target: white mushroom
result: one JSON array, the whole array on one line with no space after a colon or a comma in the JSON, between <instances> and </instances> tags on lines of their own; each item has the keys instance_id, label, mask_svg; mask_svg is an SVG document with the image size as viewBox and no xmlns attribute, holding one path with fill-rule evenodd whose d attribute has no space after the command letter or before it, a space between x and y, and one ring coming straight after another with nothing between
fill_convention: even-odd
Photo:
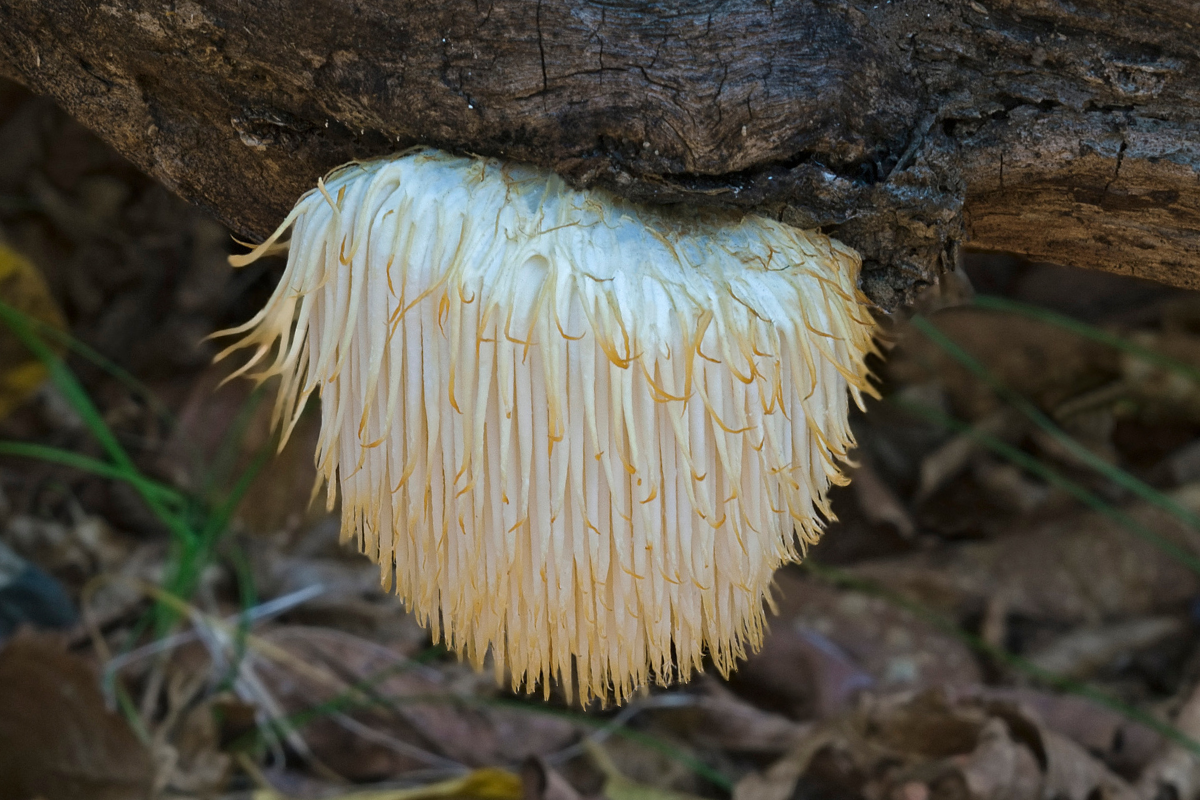
<instances>
[{"instance_id":1,"label":"white mushroom","mask_svg":"<svg viewBox=\"0 0 1200 800\"><path fill-rule=\"evenodd\" d=\"M287 272L264 310L231 333L246 336L227 350L254 349L238 372L281 379L275 415L289 433L311 393L320 390L322 425L316 460L332 509L340 484L343 539L353 538L433 634L478 665L491 649L498 677L508 668L514 689L561 682L582 699L624 699L649 680L685 679L709 657L722 674L761 641L772 571L816 542L829 510L825 494L853 442L847 419L850 395L861 407L874 325L856 288L861 259L838 241L757 215L636 205L601 190L575 191L548 170L425 149L341 168L303 197L273 236L234 265L287 248Z\"/></svg>"}]
</instances>

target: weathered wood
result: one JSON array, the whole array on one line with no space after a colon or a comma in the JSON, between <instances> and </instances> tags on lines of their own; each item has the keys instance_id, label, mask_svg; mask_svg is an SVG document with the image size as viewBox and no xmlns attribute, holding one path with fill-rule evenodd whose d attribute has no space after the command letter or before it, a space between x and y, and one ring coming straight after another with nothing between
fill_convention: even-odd
<instances>
[{"instance_id":1,"label":"weathered wood","mask_svg":"<svg viewBox=\"0 0 1200 800\"><path fill-rule=\"evenodd\" d=\"M800 225L821 227L864 253L864 288L883 307L902 303L946 266L959 242L1200 287L1200 4L1187 0L914 0L851 3L840 0L706 0L674 4L618 0L535 0L503 3L472 0L176 0L0 0L0 70L57 100L136 163L249 236L265 235L320 174L344 160L385 154L417 143L531 161L554 168L579 185L601 184L636 199L752 207Z\"/></svg>"}]
</instances>

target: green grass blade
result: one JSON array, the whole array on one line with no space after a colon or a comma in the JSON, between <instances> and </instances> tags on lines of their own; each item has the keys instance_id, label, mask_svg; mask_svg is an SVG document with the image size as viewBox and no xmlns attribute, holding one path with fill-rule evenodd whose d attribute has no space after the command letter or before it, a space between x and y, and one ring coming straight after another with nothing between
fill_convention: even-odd
<instances>
[{"instance_id":1,"label":"green grass blade","mask_svg":"<svg viewBox=\"0 0 1200 800\"><path fill-rule=\"evenodd\" d=\"M1192 528L1200 530L1200 516L1175 501L1134 476L1103 460L1061 429L1048 415L1026 398L1012 390L980 362L947 336L922 315L915 315L910 323L978 378L985 382L995 393L1019 411L1052 438L1081 463L1145 501L1171 514Z\"/></svg>"},{"instance_id":2,"label":"green grass blade","mask_svg":"<svg viewBox=\"0 0 1200 800\"><path fill-rule=\"evenodd\" d=\"M38 444L0 440L0 455L30 458L75 468L104 478L128 482L143 493L155 496L162 502L182 505L188 501L183 495L171 488L144 477L139 473L115 466L103 461L62 449Z\"/></svg>"},{"instance_id":3,"label":"green grass blade","mask_svg":"<svg viewBox=\"0 0 1200 800\"><path fill-rule=\"evenodd\" d=\"M51 380L78 415L115 465L130 475L138 475L143 483L153 483L144 478L109 427L81 384L62 359L36 334L30 317L0 300L0 321L4 322L19 340L39 358L47 369ZM154 514L175 536L186 540L193 538L193 534L181 518L165 507L156 494L142 491L139 487L142 483L132 483Z\"/></svg>"},{"instance_id":4,"label":"green grass blade","mask_svg":"<svg viewBox=\"0 0 1200 800\"><path fill-rule=\"evenodd\" d=\"M142 399L157 417L173 427L179 423L173 412L161 402L152 390L129 372L96 350L65 331L61 330L38 319L26 316L24 321L42 338L53 341L75 353L115 379L129 390L133 395ZM198 456L199 448L188 437L183 437L182 442L191 456ZM238 437L245 431L246 423L237 430ZM244 408L239 414L238 419L248 415ZM254 400L251 410L251 415L259 400ZM263 390L259 389L255 394L260 396ZM208 488L212 488L210 480ZM224 441L221 446L227 446Z\"/></svg>"},{"instance_id":5,"label":"green grass blade","mask_svg":"<svg viewBox=\"0 0 1200 800\"><path fill-rule=\"evenodd\" d=\"M123 684L116 683L114 689L119 711L141 743L149 748L154 742L154 738L147 728L137 708L135 703Z\"/></svg>"},{"instance_id":6,"label":"green grass blade","mask_svg":"<svg viewBox=\"0 0 1200 800\"><path fill-rule=\"evenodd\" d=\"M227 556L235 576L241 609L233 639L233 656L224 675L217 683L217 692L233 690L237 677L240 673L247 650L247 640L252 621L247 612L258 605L258 593L251 564L244 551L236 542L231 542L227 552Z\"/></svg>"},{"instance_id":7,"label":"green grass blade","mask_svg":"<svg viewBox=\"0 0 1200 800\"><path fill-rule=\"evenodd\" d=\"M30 317L0 300L0 318L26 347L38 357L49 371L50 378L112 460L119 466L135 469L133 463L112 432L82 386L66 366L64 361L38 336Z\"/></svg>"},{"instance_id":8,"label":"green grass blade","mask_svg":"<svg viewBox=\"0 0 1200 800\"><path fill-rule=\"evenodd\" d=\"M156 396L151 389L126 370L96 350L67 332L34 318L26 316L26 321L35 333L44 339L53 341L75 353L112 377L144 401L160 417L170 422L175 423L174 415Z\"/></svg>"},{"instance_id":9,"label":"green grass blade","mask_svg":"<svg viewBox=\"0 0 1200 800\"><path fill-rule=\"evenodd\" d=\"M222 533L226 530L233 515L255 480L272 456L278 441L274 435L270 440L259 449L250 465L244 470L221 503L211 511L202 532L201 539L213 547Z\"/></svg>"},{"instance_id":10,"label":"green grass blade","mask_svg":"<svg viewBox=\"0 0 1200 800\"><path fill-rule=\"evenodd\" d=\"M1001 297L986 295L976 295L971 302L974 306L987 310L1016 314L1062 328L1082 337L1126 352L1148 363L1187 377L1200 383L1200 369L1130 340L1128 338L1050 310Z\"/></svg>"},{"instance_id":11,"label":"green grass blade","mask_svg":"<svg viewBox=\"0 0 1200 800\"><path fill-rule=\"evenodd\" d=\"M1052 467L1014 446L973 426L950 417L933 408L893 398L888 401L908 412L953 431L964 434L1008 461L1067 493L1091 509L1108 517L1130 532L1148 542L1179 563L1200 575L1200 557L1182 548L1140 523L1127 513L1109 503Z\"/></svg>"},{"instance_id":12,"label":"green grass blade","mask_svg":"<svg viewBox=\"0 0 1200 800\"><path fill-rule=\"evenodd\" d=\"M50 379L100 444L111 463L56 448L31 444L0 442L0 454L35 458L76 468L107 478L124 481L133 486L156 517L173 535L163 584L169 594L190 598L204 569L212 559L217 544L228 527L231 517L270 455L274 443L265 446L221 502L212 509L143 475L112 431L78 379L43 337L51 337L79 352L143 397L161 412L165 410L144 386L124 370L67 334L46 326L0 300L0 319L14 334L47 368ZM156 602L147 619L153 619L155 632L162 635L176 622L177 612L161 602ZM229 438L234 444L240 438L262 392L239 415L240 424Z\"/></svg>"},{"instance_id":13,"label":"green grass blade","mask_svg":"<svg viewBox=\"0 0 1200 800\"><path fill-rule=\"evenodd\" d=\"M206 513L197 534L193 528L189 539L180 543L180 547L172 553L164 587L170 594L184 598L191 597L204 570L212 560L222 535L226 532L233 514L271 454L273 448L270 442L260 450L251 466L240 475L238 480L221 504ZM174 610L160 603L155 606L156 621L155 630L161 635L178 619Z\"/></svg>"}]
</instances>

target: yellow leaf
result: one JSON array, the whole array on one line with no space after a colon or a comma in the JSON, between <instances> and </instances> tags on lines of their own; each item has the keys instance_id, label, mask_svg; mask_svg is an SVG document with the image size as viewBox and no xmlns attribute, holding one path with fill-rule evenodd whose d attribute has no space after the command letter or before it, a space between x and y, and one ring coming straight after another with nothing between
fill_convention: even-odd
<instances>
[{"instance_id":1,"label":"yellow leaf","mask_svg":"<svg viewBox=\"0 0 1200 800\"><path fill-rule=\"evenodd\" d=\"M423 786L405 789L356 791L329 799L331 800L521 800L523 793L521 778L512 773L498 768L481 768L460 777ZM254 800L285 800L284 796L272 790L261 790L254 793Z\"/></svg>"},{"instance_id":2,"label":"yellow leaf","mask_svg":"<svg viewBox=\"0 0 1200 800\"><path fill-rule=\"evenodd\" d=\"M35 319L61 329L65 329L65 320L42 275L30 261L8 247L0 244L0 300ZM0 328L0 418L5 417L37 390L47 377L47 372L39 360L7 330Z\"/></svg>"}]
</instances>

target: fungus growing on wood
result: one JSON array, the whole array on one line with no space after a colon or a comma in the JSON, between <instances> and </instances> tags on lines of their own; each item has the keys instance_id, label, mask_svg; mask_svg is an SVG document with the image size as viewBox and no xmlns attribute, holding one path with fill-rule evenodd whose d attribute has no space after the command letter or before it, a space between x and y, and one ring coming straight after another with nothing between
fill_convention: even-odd
<instances>
[{"instance_id":1,"label":"fungus growing on wood","mask_svg":"<svg viewBox=\"0 0 1200 800\"><path fill-rule=\"evenodd\" d=\"M873 350L871 320L856 287L860 262L855 252L828 237L751 214L634 205L602 190L575 191L548 170L424 149L340 168L302 198L275 233L234 265L287 249L287 270L266 307L248 323L223 333L245 336L221 355L246 347L254 352L235 374L281 378L274 413L287 438L310 394L320 390L322 422L316 461L332 510L340 486L343 539L353 538L432 633L479 666L490 648L499 679L508 668L514 689L561 681L569 694L621 701L649 680L685 679L709 657L722 674L761 640L772 571L804 554L830 513L825 494L853 442L847 419L849 399L871 391L863 358Z\"/></svg>"}]
</instances>

